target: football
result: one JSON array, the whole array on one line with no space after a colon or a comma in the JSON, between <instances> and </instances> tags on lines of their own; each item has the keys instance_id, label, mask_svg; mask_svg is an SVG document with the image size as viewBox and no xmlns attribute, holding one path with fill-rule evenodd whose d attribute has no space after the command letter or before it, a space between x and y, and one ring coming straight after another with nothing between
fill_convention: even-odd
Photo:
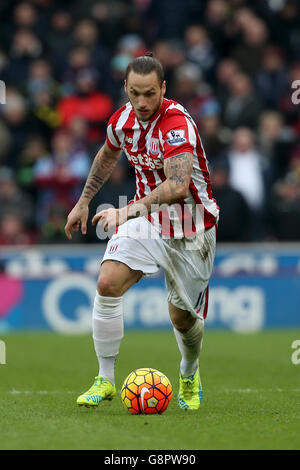
<instances>
[{"instance_id":1,"label":"football","mask_svg":"<svg viewBox=\"0 0 300 470\"><path fill-rule=\"evenodd\" d=\"M133 414L162 414L167 408L172 397L172 386L169 380L164 373L152 368L140 368L131 372L125 380L122 386L121 393L121 399L126 409Z\"/></svg>"}]
</instances>

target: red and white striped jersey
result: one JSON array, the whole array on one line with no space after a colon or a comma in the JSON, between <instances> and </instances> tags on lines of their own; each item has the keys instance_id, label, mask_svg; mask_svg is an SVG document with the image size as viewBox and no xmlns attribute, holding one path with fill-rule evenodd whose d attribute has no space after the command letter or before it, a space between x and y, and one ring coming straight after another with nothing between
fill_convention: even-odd
<instances>
[{"instance_id":1,"label":"red and white striped jersey","mask_svg":"<svg viewBox=\"0 0 300 470\"><path fill-rule=\"evenodd\" d=\"M197 128L193 120L184 107L173 100L164 99L159 111L147 122L141 122L137 117L132 106L129 102L114 113L109 121L107 131L107 144L113 151L123 149L129 161L135 167L136 181L136 193L134 201L140 200L152 191L166 179L164 172L164 160L188 151L194 158L188 197L159 211L151 212L148 217L163 237L178 238L189 237L199 232L207 230L216 224L218 219L219 209L215 200L212 195L209 171L205 154Z\"/></svg>"}]
</instances>

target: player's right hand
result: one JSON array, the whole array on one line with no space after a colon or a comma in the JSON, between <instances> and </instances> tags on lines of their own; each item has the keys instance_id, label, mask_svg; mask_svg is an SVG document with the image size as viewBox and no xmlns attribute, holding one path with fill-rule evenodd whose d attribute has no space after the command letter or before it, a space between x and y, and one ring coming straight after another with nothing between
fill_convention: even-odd
<instances>
[{"instance_id":1,"label":"player's right hand","mask_svg":"<svg viewBox=\"0 0 300 470\"><path fill-rule=\"evenodd\" d=\"M87 223L89 212L88 205L82 205L81 203L77 203L72 210L68 216L66 225L65 226L65 232L68 239L71 240L72 236L71 232L77 232L81 225L81 232L84 236L87 231Z\"/></svg>"}]
</instances>

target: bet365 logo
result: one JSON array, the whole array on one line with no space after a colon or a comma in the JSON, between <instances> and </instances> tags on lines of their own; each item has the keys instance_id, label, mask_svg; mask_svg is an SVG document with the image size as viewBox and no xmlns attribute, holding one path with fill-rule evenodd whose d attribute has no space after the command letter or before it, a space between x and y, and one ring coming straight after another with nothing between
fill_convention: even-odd
<instances>
[{"instance_id":1,"label":"bet365 logo","mask_svg":"<svg viewBox=\"0 0 300 470\"><path fill-rule=\"evenodd\" d=\"M6 364L6 346L4 341L0 340L0 365L2 364Z\"/></svg>"},{"instance_id":2,"label":"bet365 logo","mask_svg":"<svg viewBox=\"0 0 300 470\"><path fill-rule=\"evenodd\" d=\"M291 344L291 348L296 350L292 353L291 360L294 365L296 365L300 364L300 340L296 340Z\"/></svg>"}]
</instances>

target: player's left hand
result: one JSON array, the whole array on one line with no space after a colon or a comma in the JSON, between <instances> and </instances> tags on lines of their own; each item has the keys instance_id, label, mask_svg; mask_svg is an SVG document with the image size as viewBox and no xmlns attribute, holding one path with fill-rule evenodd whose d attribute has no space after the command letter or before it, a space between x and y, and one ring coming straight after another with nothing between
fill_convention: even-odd
<instances>
[{"instance_id":1,"label":"player's left hand","mask_svg":"<svg viewBox=\"0 0 300 470\"><path fill-rule=\"evenodd\" d=\"M103 210L96 214L95 215L92 220L92 224L95 225L99 223L103 226L105 231L109 231L114 229L118 226L122 224L127 221L127 206L120 209L111 208Z\"/></svg>"}]
</instances>

